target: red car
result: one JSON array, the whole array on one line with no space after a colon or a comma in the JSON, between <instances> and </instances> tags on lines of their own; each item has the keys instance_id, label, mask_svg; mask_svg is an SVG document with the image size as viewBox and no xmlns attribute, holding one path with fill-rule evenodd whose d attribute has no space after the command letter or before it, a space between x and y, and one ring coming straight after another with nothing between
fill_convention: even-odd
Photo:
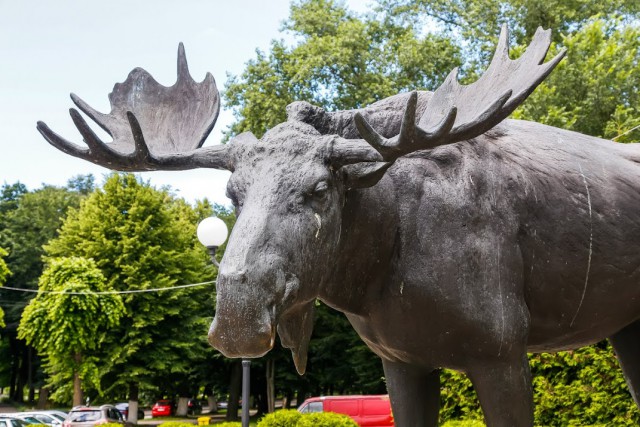
<instances>
[{"instance_id":1,"label":"red car","mask_svg":"<svg viewBox=\"0 0 640 427\"><path fill-rule=\"evenodd\" d=\"M395 425L388 395L379 395L355 396L335 396L317 397L306 399L297 410L302 413L327 412L333 412L347 415L353 419L360 427L394 427Z\"/></svg>"},{"instance_id":2,"label":"red car","mask_svg":"<svg viewBox=\"0 0 640 427\"><path fill-rule=\"evenodd\" d=\"M152 417L170 416L173 415L174 410L174 406L171 400L163 400L158 401L153 405L151 413Z\"/></svg>"}]
</instances>

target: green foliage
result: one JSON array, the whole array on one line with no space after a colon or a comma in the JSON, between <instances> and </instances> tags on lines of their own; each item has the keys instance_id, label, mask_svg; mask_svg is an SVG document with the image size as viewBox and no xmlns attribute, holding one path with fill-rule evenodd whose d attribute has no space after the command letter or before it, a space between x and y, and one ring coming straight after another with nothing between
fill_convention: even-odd
<instances>
[{"instance_id":1,"label":"green foliage","mask_svg":"<svg viewBox=\"0 0 640 427\"><path fill-rule=\"evenodd\" d=\"M434 23L452 38L467 46L467 54L480 49L488 60L488 54L492 53L501 23L507 23L513 40L518 44L524 45L530 41L538 27L549 28L553 30L552 36L556 42L560 42L563 36L570 34L583 26L594 16L623 16L630 21L640 13L640 4L633 0L613 0L604 2L597 0L554 0L548 1L530 0L378 0L377 9L386 15L389 21L424 27L433 27Z\"/></svg>"},{"instance_id":2,"label":"green foliage","mask_svg":"<svg viewBox=\"0 0 640 427\"><path fill-rule=\"evenodd\" d=\"M440 420L466 420L471 419L479 420L483 418L477 396L471 382L465 374L456 371L448 370L443 370L441 374L440 385L441 383L441 401Z\"/></svg>"},{"instance_id":3,"label":"green foliage","mask_svg":"<svg viewBox=\"0 0 640 427\"><path fill-rule=\"evenodd\" d=\"M100 424L101 427L122 427L122 424L118 423L103 423L105 424Z\"/></svg>"},{"instance_id":4,"label":"green foliage","mask_svg":"<svg viewBox=\"0 0 640 427\"><path fill-rule=\"evenodd\" d=\"M283 27L297 40L291 47L283 41L273 41L269 54L258 51L256 58L248 62L245 71L239 76L231 76L226 84L225 98L227 105L233 108L237 120L228 132L228 136L250 130L259 137L268 129L285 120L285 105L297 100L306 100L329 110L355 108L366 105L401 91L417 88L432 89L443 79L450 69L459 64L459 50L447 39L435 34L418 35L412 28L401 25L387 25L373 16L360 17L346 9L342 3L332 0L307 0L292 3L290 17Z\"/></svg>"},{"instance_id":5,"label":"green foliage","mask_svg":"<svg viewBox=\"0 0 640 427\"><path fill-rule=\"evenodd\" d=\"M462 421L450 421L446 422L441 426L444 427L485 427L485 426L484 422L477 420L464 420Z\"/></svg>"},{"instance_id":6,"label":"green foliage","mask_svg":"<svg viewBox=\"0 0 640 427\"><path fill-rule=\"evenodd\" d=\"M530 356L534 387L535 417L538 424L552 426L583 425L599 424L621 426L640 426L640 413L631 398L621 371L611 348L605 341L597 345L583 348L575 351L561 352L554 354L539 354Z\"/></svg>"},{"instance_id":7,"label":"green foliage","mask_svg":"<svg viewBox=\"0 0 640 427\"><path fill-rule=\"evenodd\" d=\"M49 256L80 256L94 259L110 287L120 291L156 289L211 280L214 271L204 247L196 241L195 230L200 214L181 199L174 198L167 190L158 190L130 174L111 174L101 188L91 193L77 210L72 210L62 225L59 236L45 247ZM179 394L189 396L197 391L193 378L198 374L196 364L212 352L206 342L206 332L213 309L213 285L205 287L180 289L163 292L130 293L122 296L126 311L118 327L113 329L107 338L98 368L105 383L109 384L108 393L125 393L132 384L156 390L161 394Z\"/></svg>"},{"instance_id":8,"label":"green foliage","mask_svg":"<svg viewBox=\"0 0 640 427\"><path fill-rule=\"evenodd\" d=\"M218 423L212 426L215 427L241 427L243 423L239 422L221 422L223 423Z\"/></svg>"},{"instance_id":9,"label":"green foliage","mask_svg":"<svg viewBox=\"0 0 640 427\"><path fill-rule=\"evenodd\" d=\"M181 421L168 421L159 424L158 427L193 427L193 423Z\"/></svg>"},{"instance_id":10,"label":"green foliage","mask_svg":"<svg viewBox=\"0 0 640 427\"><path fill-rule=\"evenodd\" d=\"M5 262L3 258L9 253L0 247L0 287L6 280L6 279L11 273ZM5 327L4 318L4 312L0 307L0 327Z\"/></svg>"},{"instance_id":11,"label":"green foliage","mask_svg":"<svg viewBox=\"0 0 640 427\"><path fill-rule=\"evenodd\" d=\"M18 331L18 337L24 340L46 358L46 371L54 378L61 377L69 380L75 372L80 372L80 378L96 386L98 380L95 365L95 359L87 356L100 347L110 329L115 328L124 312L122 301L118 295L96 293L111 290L106 286L104 277L92 259L72 258L53 259L41 277L37 296L28 304L23 313ZM59 398L71 391L66 387L59 387L54 393Z\"/></svg>"},{"instance_id":12,"label":"green foliage","mask_svg":"<svg viewBox=\"0 0 640 427\"><path fill-rule=\"evenodd\" d=\"M357 425L349 416L329 412L323 413L301 414L295 410L281 410L268 414L258 422L257 427L350 427L352 426L357 427Z\"/></svg>"},{"instance_id":13,"label":"green foliage","mask_svg":"<svg viewBox=\"0 0 640 427\"><path fill-rule=\"evenodd\" d=\"M266 415L258 422L257 427L288 427L292 426L294 427L298 425L298 423L302 416L303 415L296 410L292 409L289 410L283 409Z\"/></svg>"},{"instance_id":14,"label":"green foliage","mask_svg":"<svg viewBox=\"0 0 640 427\"><path fill-rule=\"evenodd\" d=\"M638 109L640 102L640 27L632 26L622 26L620 21L597 18L591 21L575 33L565 38L561 45L556 46L556 51L561 46L568 49L567 57L514 115L514 117L528 119L609 139L615 137L640 124L640 115ZM640 129L616 139L621 142L640 141Z\"/></svg>"},{"instance_id":15,"label":"green foliage","mask_svg":"<svg viewBox=\"0 0 640 427\"><path fill-rule=\"evenodd\" d=\"M297 423L296 427L356 427L359 425L355 421L346 415L327 412L325 413L318 413L304 414Z\"/></svg>"},{"instance_id":16,"label":"green foliage","mask_svg":"<svg viewBox=\"0 0 640 427\"><path fill-rule=\"evenodd\" d=\"M531 354L529 358L533 379L535 419L536 425L553 426L605 425L630 426L640 425L640 412L631 397L612 349L606 341L601 343L574 351L561 352L554 354ZM464 374L445 370L441 377L441 420L482 420L482 415L476 395L469 380Z\"/></svg>"}]
</instances>

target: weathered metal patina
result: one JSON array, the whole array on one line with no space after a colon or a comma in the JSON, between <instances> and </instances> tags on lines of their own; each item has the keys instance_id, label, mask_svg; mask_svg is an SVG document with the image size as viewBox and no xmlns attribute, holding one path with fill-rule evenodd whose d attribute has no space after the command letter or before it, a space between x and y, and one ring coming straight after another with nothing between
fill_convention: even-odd
<instances>
[{"instance_id":1,"label":"weathered metal patina","mask_svg":"<svg viewBox=\"0 0 640 427\"><path fill-rule=\"evenodd\" d=\"M144 70L134 70L126 81L113 89L111 115L98 113L72 94L75 104L114 137L113 143L101 143L76 110L70 112L88 147L71 144L39 122L38 129L51 144L65 152L112 169L130 171L205 168L232 170L227 191L239 215L222 261L217 286L217 312L208 336L211 344L229 357L258 357L271 350L277 332L284 346L291 348L298 371L304 373L316 298L345 314L367 345L381 357L398 427L437 426L440 367L467 372L477 390L488 426L529 427L533 425L531 376L525 353L571 349L610 338L637 403L640 393L640 250L640 149L531 122L505 119L562 59L563 53L544 63L550 39L547 31L539 30L525 53L515 61L508 58L507 33L503 28L496 54L486 73L474 85L459 86L455 71L436 92L416 92L390 97L361 110L328 112L301 101L288 106L289 120L268 131L260 141L248 132L237 136L227 145L200 148L216 118L220 99L211 75L196 84L189 75L182 45L179 50L178 81L172 88L161 87Z\"/></svg>"}]
</instances>

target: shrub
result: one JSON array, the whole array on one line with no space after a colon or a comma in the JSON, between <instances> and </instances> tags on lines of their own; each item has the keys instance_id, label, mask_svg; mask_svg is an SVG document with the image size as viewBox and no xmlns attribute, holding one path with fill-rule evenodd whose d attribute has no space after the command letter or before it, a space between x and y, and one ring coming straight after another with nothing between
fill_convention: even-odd
<instances>
[{"instance_id":1,"label":"shrub","mask_svg":"<svg viewBox=\"0 0 640 427\"><path fill-rule=\"evenodd\" d=\"M186 422L180 421L168 421L158 425L158 427L194 427L194 424ZM119 427L123 427L122 426L118 424Z\"/></svg>"},{"instance_id":2,"label":"shrub","mask_svg":"<svg viewBox=\"0 0 640 427\"><path fill-rule=\"evenodd\" d=\"M485 425L482 421L476 420L468 420L464 421L450 421L445 423L442 427L485 427Z\"/></svg>"},{"instance_id":3,"label":"shrub","mask_svg":"<svg viewBox=\"0 0 640 427\"><path fill-rule=\"evenodd\" d=\"M223 423L215 424L212 426L207 426L210 427L240 427L242 426L241 422L221 422Z\"/></svg>"},{"instance_id":4,"label":"shrub","mask_svg":"<svg viewBox=\"0 0 640 427\"><path fill-rule=\"evenodd\" d=\"M300 418L295 427L358 427L354 420L345 415L327 412L325 413L318 413L306 414Z\"/></svg>"},{"instance_id":5,"label":"shrub","mask_svg":"<svg viewBox=\"0 0 640 427\"><path fill-rule=\"evenodd\" d=\"M258 422L257 427L359 427L352 419L345 415L327 412L327 413L300 414L297 410L281 410L267 415Z\"/></svg>"},{"instance_id":6,"label":"shrub","mask_svg":"<svg viewBox=\"0 0 640 427\"><path fill-rule=\"evenodd\" d=\"M264 417L258 422L257 427L293 427L297 426L298 420L303 416L296 410L291 409L287 410L281 410L268 414Z\"/></svg>"}]
</instances>

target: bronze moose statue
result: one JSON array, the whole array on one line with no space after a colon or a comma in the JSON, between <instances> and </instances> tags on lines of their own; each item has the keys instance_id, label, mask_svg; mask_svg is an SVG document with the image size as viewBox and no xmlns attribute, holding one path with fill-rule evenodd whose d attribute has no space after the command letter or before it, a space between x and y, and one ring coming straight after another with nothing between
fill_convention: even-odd
<instances>
[{"instance_id":1,"label":"bronze moose statue","mask_svg":"<svg viewBox=\"0 0 640 427\"><path fill-rule=\"evenodd\" d=\"M69 111L87 147L68 142L39 121L38 130L57 149L108 168L125 171L176 170L206 167L232 171L226 190L239 215L222 259L217 284L217 311L209 332L209 342L228 357L259 357L272 349L277 331L283 345L291 350L298 371L304 374L316 298L344 313L363 340L382 360L396 423L399 427L437 426L438 422L440 368L451 368L467 373L477 391L488 427L529 427L533 425L532 386L526 352L551 352L588 345L608 337L615 350L635 401L640 399L640 148L531 122L506 119L563 58L564 51L545 63L551 32L539 29L525 53L516 60L509 59L507 27L503 28L493 60L484 74L473 85L459 85L455 69L436 91L399 94L358 110L329 112L301 101L288 106L288 121L269 130L260 140L250 133L239 134L228 144L200 148L213 126L219 110L219 95L211 74L198 84L189 76L183 46L178 49L178 82L169 89L158 84L145 70L135 69L111 94L112 113L102 115L73 94L72 101L113 137L113 142L102 143L75 108Z\"/></svg>"}]
</instances>

